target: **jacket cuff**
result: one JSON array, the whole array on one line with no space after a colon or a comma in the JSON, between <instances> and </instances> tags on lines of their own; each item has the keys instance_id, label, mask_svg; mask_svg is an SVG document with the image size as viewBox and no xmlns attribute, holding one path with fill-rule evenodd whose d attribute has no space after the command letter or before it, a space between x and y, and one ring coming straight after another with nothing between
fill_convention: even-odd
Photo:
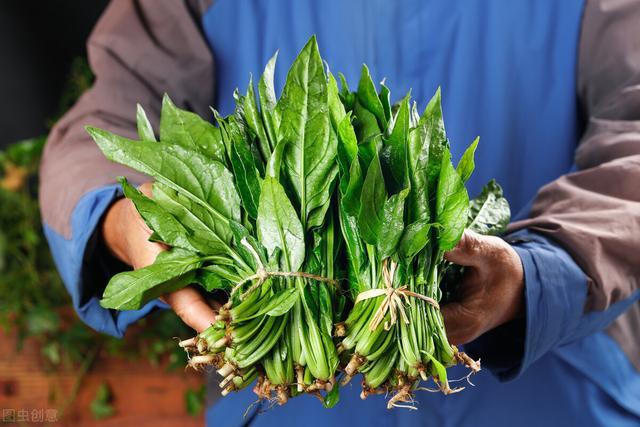
<instances>
[{"instance_id":1,"label":"jacket cuff","mask_svg":"<svg viewBox=\"0 0 640 427\"><path fill-rule=\"evenodd\" d=\"M74 209L71 219L71 239L66 239L44 223L44 233L48 241L56 266L71 297L74 308L82 320L92 328L115 337L122 337L130 324L145 316L156 308L166 308L167 305L158 300L151 301L139 310L123 311L104 309L99 302L108 280L115 274L128 268L110 256L105 246L101 244L97 230L104 214L113 201L122 194L120 186L116 184L90 191L81 198Z\"/></svg>"},{"instance_id":2,"label":"jacket cuff","mask_svg":"<svg viewBox=\"0 0 640 427\"><path fill-rule=\"evenodd\" d=\"M472 355L481 358L484 365L501 380L506 381L517 377L541 357L556 346L570 341L579 329L584 310L587 290L587 277L566 251L547 238L527 230L522 230L505 237L521 258L524 271L525 299L525 318L510 322L486 333L464 348Z\"/></svg>"}]
</instances>

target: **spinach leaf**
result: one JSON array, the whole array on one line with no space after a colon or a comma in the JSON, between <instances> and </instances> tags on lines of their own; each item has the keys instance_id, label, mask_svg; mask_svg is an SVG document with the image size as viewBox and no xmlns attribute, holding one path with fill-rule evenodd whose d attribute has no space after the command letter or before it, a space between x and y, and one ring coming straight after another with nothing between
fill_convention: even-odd
<instances>
[{"instance_id":1,"label":"spinach leaf","mask_svg":"<svg viewBox=\"0 0 640 427\"><path fill-rule=\"evenodd\" d=\"M383 130L387 128L388 121L386 117L383 105L377 93L375 85L372 80L367 66L363 64L357 94L358 101L363 107L374 115L378 122L378 127Z\"/></svg>"},{"instance_id":2,"label":"spinach leaf","mask_svg":"<svg viewBox=\"0 0 640 427\"><path fill-rule=\"evenodd\" d=\"M133 202L137 210L152 231L158 236L160 241L170 246L182 248L194 252L203 251L202 246L198 249L192 244L189 238L189 231L170 213L165 210L156 202L146 196L127 182L126 178L120 176L119 181L122 186L125 196Z\"/></svg>"},{"instance_id":3,"label":"spinach leaf","mask_svg":"<svg viewBox=\"0 0 640 427\"><path fill-rule=\"evenodd\" d=\"M385 181L391 193L395 193L408 186L407 177L407 142L409 126L409 101L410 95L408 94L401 102L393 122L393 127L389 136L384 139L384 147L381 151L380 159L384 170L389 172L385 175Z\"/></svg>"},{"instance_id":4,"label":"spinach leaf","mask_svg":"<svg viewBox=\"0 0 640 427\"><path fill-rule=\"evenodd\" d=\"M386 199L386 194L383 175L380 162L377 154L371 162L367 171L362 187L360 199L360 209L358 217L358 225L362 239L367 243L374 245L377 243L381 225L383 220L383 212Z\"/></svg>"},{"instance_id":5,"label":"spinach leaf","mask_svg":"<svg viewBox=\"0 0 640 427\"><path fill-rule=\"evenodd\" d=\"M347 113L338 125L338 130L337 130L339 139L338 152L338 159L342 173L348 173L351 163L357 158L358 150L357 139L354 128L351 121L352 119L351 112Z\"/></svg>"},{"instance_id":6,"label":"spinach leaf","mask_svg":"<svg viewBox=\"0 0 640 427\"><path fill-rule=\"evenodd\" d=\"M446 251L452 249L457 243L462 235L467 222L469 205L469 201L467 191L461 178L454 168L450 160L451 153L447 150L443 153L441 165L436 198L436 219L440 226L438 230L438 246L441 251Z\"/></svg>"},{"instance_id":7,"label":"spinach leaf","mask_svg":"<svg viewBox=\"0 0 640 427\"><path fill-rule=\"evenodd\" d=\"M305 230L319 225L323 222L337 170L336 160L337 138L331 126L327 102L327 82L322 61L318 49L315 37L312 37L302 50L290 68L281 98L278 103L276 110L281 117L279 132L279 139L286 142L283 152L286 176L294 193L301 212L300 219Z\"/></svg>"},{"instance_id":8,"label":"spinach leaf","mask_svg":"<svg viewBox=\"0 0 640 427\"><path fill-rule=\"evenodd\" d=\"M107 286L100 302L102 307L123 310L133 310L138 309L151 300L164 294L181 288L189 284L195 276L194 271L200 267L202 263L201 258L194 254L180 249L173 249L160 254L153 265L133 271L122 272L112 277Z\"/></svg>"},{"instance_id":9,"label":"spinach leaf","mask_svg":"<svg viewBox=\"0 0 640 427\"><path fill-rule=\"evenodd\" d=\"M87 130L104 153L106 157L153 177L158 181L174 189L209 211L215 219L226 223L229 219L240 221L240 200L235 188L232 175L220 162L209 159L203 155L196 152L187 150L180 146L164 146L158 150L158 144L151 141L133 141L96 128L88 127Z\"/></svg>"},{"instance_id":10,"label":"spinach leaf","mask_svg":"<svg viewBox=\"0 0 640 427\"><path fill-rule=\"evenodd\" d=\"M262 155L265 160L270 157L272 149L270 140L263 125L261 113L258 108L258 106L254 91L253 79L250 77L246 95L243 99L243 107L244 119L249 128L258 139L258 143L257 145Z\"/></svg>"},{"instance_id":11,"label":"spinach leaf","mask_svg":"<svg viewBox=\"0 0 640 427\"><path fill-rule=\"evenodd\" d=\"M239 196L242 201L242 205L251 218L256 219L257 217L261 180L255 165L253 156L245 139L239 138L230 144L230 154L229 156Z\"/></svg>"},{"instance_id":12,"label":"spinach leaf","mask_svg":"<svg viewBox=\"0 0 640 427\"><path fill-rule=\"evenodd\" d=\"M398 193L391 196L385 201L383 211L381 224L377 244L378 254L381 259L389 257L395 253L397 245L403 233L404 227L404 214L405 200L410 190L407 188Z\"/></svg>"},{"instance_id":13,"label":"spinach leaf","mask_svg":"<svg viewBox=\"0 0 640 427\"><path fill-rule=\"evenodd\" d=\"M479 140L479 136L470 145L465 151L458 164L456 170L460 176L463 182L467 181L473 172L475 168L474 156Z\"/></svg>"},{"instance_id":14,"label":"spinach leaf","mask_svg":"<svg viewBox=\"0 0 640 427\"><path fill-rule=\"evenodd\" d=\"M352 161L348 176L344 174L341 184L341 190L343 193L341 201L341 204L347 214L354 216L356 216L360 213L361 197L363 182L362 170L359 159L356 157Z\"/></svg>"},{"instance_id":15,"label":"spinach leaf","mask_svg":"<svg viewBox=\"0 0 640 427\"><path fill-rule=\"evenodd\" d=\"M173 189L161 183L155 182L153 188L154 201L162 208L172 215L186 228L191 232L190 241L203 242L207 249L201 252L214 254L229 253L229 245L232 239L232 231L228 223L217 221L210 211L195 203L190 199L180 194Z\"/></svg>"},{"instance_id":16,"label":"spinach leaf","mask_svg":"<svg viewBox=\"0 0 640 427\"><path fill-rule=\"evenodd\" d=\"M280 117L276 111L277 101L274 86L274 73L278 52L276 52L266 65L258 85L258 90L260 101L261 114L266 132L270 142L271 151L275 148L278 142L277 136L280 123Z\"/></svg>"},{"instance_id":17,"label":"spinach leaf","mask_svg":"<svg viewBox=\"0 0 640 427\"><path fill-rule=\"evenodd\" d=\"M356 100L354 104L353 114L356 119L354 123L354 128L358 143L358 151L364 163L367 167L373 158L379 151L382 146L382 131L378 124L376 117Z\"/></svg>"},{"instance_id":18,"label":"spinach leaf","mask_svg":"<svg viewBox=\"0 0 640 427\"><path fill-rule=\"evenodd\" d=\"M481 234L490 235L497 235L504 232L510 220L510 209L508 201L504 198L502 189L495 180L490 180L483 188L481 194L470 202L469 211L469 219L468 228Z\"/></svg>"},{"instance_id":19,"label":"spinach leaf","mask_svg":"<svg viewBox=\"0 0 640 427\"><path fill-rule=\"evenodd\" d=\"M448 151L448 144L444 127L441 104L441 92L439 87L435 94L429 102L420 120L420 124L424 126L426 140L429 141L429 147L426 170L427 174L428 186L431 198L435 197L440 168L445 151Z\"/></svg>"},{"instance_id":20,"label":"spinach leaf","mask_svg":"<svg viewBox=\"0 0 640 427\"><path fill-rule=\"evenodd\" d=\"M417 127L410 129L408 137L408 147L407 152L409 176L411 187L411 191L408 197L407 217L410 222L418 221L429 222L431 217L429 202L430 194L430 189L428 185L428 164L430 143L428 137L427 125L421 122Z\"/></svg>"},{"instance_id":21,"label":"spinach leaf","mask_svg":"<svg viewBox=\"0 0 640 427\"><path fill-rule=\"evenodd\" d=\"M148 119L144 110L140 104L137 104L137 114L136 112L137 129L140 140L156 141L156 139L151 125Z\"/></svg>"},{"instance_id":22,"label":"spinach leaf","mask_svg":"<svg viewBox=\"0 0 640 427\"><path fill-rule=\"evenodd\" d=\"M160 140L163 142L178 145L187 149L201 152L211 159L224 163L225 162L224 153L225 153L224 146L216 131L215 127L210 123L204 120L194 113L177 108L166 93L163 98L160 123Z\"/></svg>"},{"instance_id":23,"label":"spinach leaf","mask_svg":"<svg viewBox=\"0 0 640 427\"><path fill-rule=\"evenodd\" d=\"M432 224L424 220L421 220L408 225L404 230L397 249L399 256L409 261L415 256L429 243L430 237L430 232Z\"/></svg>"},{"instance_id":24,"label":"spinach leaf","mask_svg":"<svg viewBox=\"0 0 640 427\"><path fill-rule=\"evenodd\" d=\"M345 77L341 72L338 73L341 84L340 98L344 106L346 111L353 111L354 103L356 99L356 94L350 91Z\"/></svg>"},{"instance_id":25,"label":"spinach leaf","mask_svg":"<svg viewBox=\"0 0 640 427\"><path fill-rule=\"evenodd\" d=\"M282 271L298 271L302 265L305 255L304 231L301 223L281 184L275 179L271 177L266 177L263 182L259 205L257 220L257 230L260 241L271 255L276 248L282 250L284 260L281 264Z\"/></svg>"},{"instance_id":26,"label":"spinach leaf","mask_svg":"<svg viewBox=\"0 0 640 427\"><path fill-rule=\"evenodd\" d=\"M331 122L334 128L337 129L339 124L344 118L346 114L346 111L340 99L338 91L337 83L334 76L330 72L328 73L327 94L327 100L330 114Z\"/></svg>"},{"instance_id":27,"label":"spinach leaf","mask_svg":"<svg viewBox=\"0 0 640 427\"><path fill-rule=\"evenodd\" d=\"M199 269L194 277L193 282L198 284L206 290L210 292L219 289L229 289L230 282L218 274L212 271L203 269Z\"/></svg>"}]
</instances>

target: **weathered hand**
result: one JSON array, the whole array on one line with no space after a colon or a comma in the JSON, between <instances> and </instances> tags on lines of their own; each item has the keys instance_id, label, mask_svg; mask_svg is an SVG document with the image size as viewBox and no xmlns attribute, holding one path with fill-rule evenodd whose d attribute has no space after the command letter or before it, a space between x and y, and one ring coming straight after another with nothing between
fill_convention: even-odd
<instances>
[{"instance_id":1,"label":"weathered hand","mask_svg":"<svg viewBox=\"0 0 640 427\"><path fill-rule=\"evenodd\" d=\"M445 259L466 267L461 286L461 300L443 305L442 309L448 338L452 344L463 344L471 341L490 330L522 315L524 311L524 288L523 269L520 258L513 248L502 239L492 236L484 236L467 229L457 247L445 254Z\"/></svg>"},{"instance_id":2,"label":"weathered hand","mask_svg":"<svg viewBox=\"0 0 640 427\"><path fill-rule=\"evenodd\" d=\"M102 236L107 246L117 258L137 269L147 266L153 263L160 252L168 249L165 245L147 240L152 232L141 218L132 202L125 197L115 202L106 213L102 228ZM209 327L215 320L216 313L198 291L192 287L187 287L180 290L164 295L162 299L169 304L176 313L186 324L194 329L199 333ZM151 183L145 183L138 189L151 198Z\"/></svg>"}]
</instances>

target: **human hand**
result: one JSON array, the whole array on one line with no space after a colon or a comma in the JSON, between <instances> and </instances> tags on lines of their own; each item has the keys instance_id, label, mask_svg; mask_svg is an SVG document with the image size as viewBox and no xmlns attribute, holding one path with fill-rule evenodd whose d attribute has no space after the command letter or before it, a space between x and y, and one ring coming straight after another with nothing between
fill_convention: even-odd
<instances>
[{"instance_id":1,"label":"human hand","mask_svg":"<svg viewBox=\"0 0 640 427\"><path fill-rule=\"evenodd\" d=\"M524 274L520 257L510 245L498 237L481 235L467 229L456 248L445 254L445 258L449 261L466 267L461 286L461 300L446 304L441 308L449 341L455 345L464 344L473 340L486 332L523 315L524 311Z\"/></svg>"},{"instance_id":2,"label":"human hand","mask_svg":"<svg viewBox=\"0 0 640 427\"><path fill-rule=\"evenodd\" d=\"M130 199L123 198L118 200L110 207L105 216L101 230L103 239L107 246L116 257L136 269L145 267L153 263L160 252L169 248L165 245L148 240L152 232L140 216ZM190 286L164 295L161 299L171 306L176 313L186 324L200 333L215 322L216 313L201 294L194 288ZM139 187L140 192L151 198L152 183L146 183Z\"/></svg>"}]
</instances>

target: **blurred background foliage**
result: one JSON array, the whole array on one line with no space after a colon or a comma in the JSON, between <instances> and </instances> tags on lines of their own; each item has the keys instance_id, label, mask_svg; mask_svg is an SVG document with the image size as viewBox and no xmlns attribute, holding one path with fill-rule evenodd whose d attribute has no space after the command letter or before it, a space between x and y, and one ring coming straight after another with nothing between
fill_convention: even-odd
<instances>
[{"instance_id":1,"label":"blurred background foliage","mask_svg":"<svg viewBox=\"0 0 640 427\"><path fill-rule=\"evenodd\" d=\"M88 372L100 351L112 357L123 357L134 360L143 358L156 365L164 361L169 371L186 366L186 355L170 337L188 337L192 332L170 311L158 311L139 322L123 341L94 332L82 323L73 312L70 299L56 270L42 231L37 195L37 176L39 161L47 136L43 135L9 144L0 154L0 262L0 327L7 333L15 332L18 352L27 338L37 340L46 368L53 372L60 369L75 370L79 373L75 393L81 385L82 376ZM93 76L85 58L79 57L74 59L55 115L47 120L47 127L51 127L93 82ZM110 392L106 384L99 388L91 407L94 417L102 419L113 415ZM202 407L202 392L190 390L185 396L185 404L189 414L198 415ZM66 404L71 404L73 396Z\"/></svg>"}]
</instances>

